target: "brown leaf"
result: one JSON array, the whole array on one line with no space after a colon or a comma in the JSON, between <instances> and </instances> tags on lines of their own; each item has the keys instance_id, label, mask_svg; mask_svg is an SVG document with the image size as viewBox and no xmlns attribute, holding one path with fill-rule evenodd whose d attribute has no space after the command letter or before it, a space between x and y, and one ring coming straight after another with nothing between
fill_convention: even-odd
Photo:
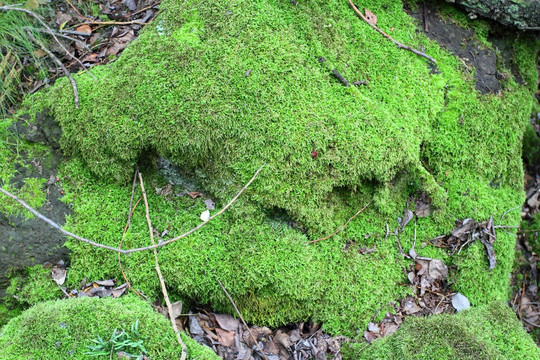
<instances>
[{"instance_id":1,"label":"brown leaf","mask_svg":"<svg viewBox=\"0 0 540 360\"><path fill-rule=\"evenodd\" d=\"M194 192L189 192L188 195L192 198L194 199L198 197L201 197L203 194L199 192L193 191Z\"/></svg>"},{"instance_id":2,"label":"brown leaf","mask_svg":"<svg viewBox=\"0 0 540 360\"><path fill-rule=\"evenodd\" d=\"M112 290L112 294L113 298L117 298L121 296L126 290L128 286L127 285L129 284L125 283Z\"/></svg>"},{"instance_id":3,"label":"brown leaf","mask_svg":"<svg viewBox=\"0 0 540 360\"><path fill-rule=\"evenodd\" d=\"M374 340L379 337L378 335L366 330L365 332L364 330L364 337L367 342L370 343Z\"/></svg>"},{"instance_id":4,"label":"brown leaf","mask_svg":"<svg viewBox=\"0 0 540 360\"><path fill-rule=\"evenodd\" d=\"M110 279L108 280L96 281L95 283L101 286L110 287L114 286L114 280Z\"/></svg>"},{"instance_id":5,"label":"brown leaf","mask_svg":"<svg viewBox=\"0 0 540 360\"><path fill-rule=\"evenodd\" d=\"M290 348L293 344L293 343L290 338L291 337L281 330L278 330L275 335L274 337L274 341L275 341L286 349L290 349Z\"/></svg>"},{"instance_id":6,"label":"brown leaf","mask_svg":"<svg viewBox=\"0 0 540 360\"><path fill-rule=\"evenodd\" d=\"M448 268L446 266L441 260L437 259L434 259L430 261L428 274L430 278L437 280L446 280L448 272Z\"/></svg>"},{"instance_id":7,"label":"brown leaf","mask_svg":"<svg viewBox=\"0 0 540 360\"><path fill-rule=\"evenodd\" d=\"M217 322L222 329L230 331L237 331L238 329L239 324L239 320L227 314L215 314L215 317Z\"/></svg>"},{"instance_id":8,"label":"brown leaf","mask_svg":"<svg viewBox=\"0 0 540 360\"><path fill-rule=\"evenodd\" d=\"M367 20L370 24L375 26L377 22L377 16L372 12L369 9L365 8L365 16Z\"/></svg>"},{"instance_id":9,"label":"brown leaf","mask_svg":"<svg viewBox=\"0 0 540 360\"><path fill-rule=\"evenodd\" d=\"M218 338L218 340L223 346L228 347L233 346L235 342L235 332L233 331L229 331L218 328L215 328Z\"/></svg>"},{"instance_id":10,"label":"brown leaf","mask_svg":"<svg viewBox=\"0 0 540 360\"><path fill-rule=\"evenodd\" d=\"M86 24L85 24L76 28L76 31L81 32L87 34L91 34L92 32L92 30L90 26Z\"/></svg>"},{"instance_id":11,"label":"brown leaf","mask_svg":"<svg viewBox=\"0 0 540 360\"><path fill-rule=\"evenodd\" d=\"M51 270L51 274L53 279L58 285L62 285L65 281L66 277L66 269L62 268L63 267L54 266Z\"/></svg>"},{"instance_id":12,"label":"brown leaf","mask_svg":"<svg viewBox=\"0 0 540 360\"><path fill-rule=\"evenodd\" d=\"M182 309L183 305L182 301L177 301L171 304L172 310L171 318L175 319L180 316L181 313L182 315Z\"/></svg>"}]
</instances>

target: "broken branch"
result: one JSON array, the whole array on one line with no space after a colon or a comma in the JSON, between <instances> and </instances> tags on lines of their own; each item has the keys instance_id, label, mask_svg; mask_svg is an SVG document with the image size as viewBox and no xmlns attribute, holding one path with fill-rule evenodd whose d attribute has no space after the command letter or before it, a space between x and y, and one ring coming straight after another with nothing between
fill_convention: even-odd
<instances>
[{"instance_id":1,"label":"broken branch","mask_svg":"<svg viewBox=\"0 0 540 360\"><path fill-rule=\"evenodd\" d=\"M79 100L76 82L75 81L68 70L56 56L48 49L28 30L26 30L28 37L46 53L62 70L71 83L73 89L74 97L75 108L78 109L79 107Z\"/></svg>"},{"instance_id":2,"label":"broken branch","mask_svg":"<svg viewBox=\"0 0 540 360\"><path fill-rule=\"evenodd\" d=\"M93 246L121 253L126 255L135 252L139 252L162 247L168 244L176 241L193 233L227 210L249 186L255 179L266 164L265 163L257 170L253 176L235 196L231 199L227 205L218 212L209 218L208 220L193 228L187 232L175 238L150 246L126 250L121 249L101 244L72 233L64 229L55 222L41 214L21 199L0 187L0 191L17 202L26 209L38 218L45 222L65 235L89 244Z\"/></svg>"},{"instance_id":3,"label":"broken branch","mask_svg":"<svg viewBox=\"0 0 540 360\"><path fill-rule=\"evenodd\" d=\"M410 51L415 54L427 59L435 64L437 64L436 60L430 56L421 51L415 49L407 45L405 45L392 38L392 37L379 28L374 24L368 20L366 16L361 12L358 9L351 0L348 0L349 4L358 15L370 26L386 38L393 42L398 48L405 49Z\"/></svg>"},{"instance_id":4,"label":"broken branch","mask_svg":"<svg viewBox=\"0 0 540 360\"><path fill-rule=\"evenodd\" d=\"M157 251L154 247L153 251L156 265L156 269L162 290L163 295L167 306L170 321L177 338L177 340L180 345L182 349L181 360L185 360L187 353L187 348L185 344L180 337L180 333L176 324L175 319L173 316L173 311L172 306L169 299L164 280L159 264L157 253ZM153 233L153 229L150 218L149 212L149 208L145 190L143 180L141 173L137 171L143 198L144 200L146 216L151 241L154 246L155 244Z\"/></svg>"}]
</instances>

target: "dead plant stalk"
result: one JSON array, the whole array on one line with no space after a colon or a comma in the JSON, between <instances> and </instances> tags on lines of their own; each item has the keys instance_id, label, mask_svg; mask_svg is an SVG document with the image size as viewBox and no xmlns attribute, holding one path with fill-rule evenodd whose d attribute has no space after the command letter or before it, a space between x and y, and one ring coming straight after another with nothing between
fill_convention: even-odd
<instances>
[{"instance_id":1,"label":"dead plant stalk","mask_svg":"<svg viewBox=\"0 0 540 360\"><path fill-rule=\"evenodd\" d=\"M31 207L21 199L1 187L0 188L0 192L6 195L17 202L31 213L41 220L45 222L62 233L67 236L96 247L102 248L127 255L136 252L150 250L162 247L168 244L179 240L197 231L212 220L226 211L250 185L255 179L266 164L266 163L259 168L248 182L222 209L212 216L206 221L179 236L172 239L149 246L139 248L124 250L110 246L98 243L67 231L58 224L40 213Z\"/></svg>"},{"instance_id":2,"label":"dead plant stalk","mask_svg":"<svg viewBox=\"0 0 540 360\"><path fill-rule=\"evenodd\" d=\"M153 251L155 260L156 267L156 271L161 285L162 291L167 307L169 315L169 318L177 338L178 342L182 348L181 360L185 360L187 355L187 348L185 344L180 337L180 333L176 324L175 319L173 316L173 311L172 306L169 299L164 280L159 264L157 253L157 251L154 247ZM149 208L145 190L142 176L140 172L138 172L138 175L143 198L144 200L146 217L151 241L154 246L155 244L153 233L153 229L149 213Z\"/></svg>"},{"instance_id":3,"label":"dead plant stalk","mask_svg":"<svg viewBox=\"0 0 540 360\"><path fill-rule=\"evenodd\" d=\"M415 54L427 59L437 65L437 61L435 59L421 51L415 49L410 46L402 44L393 38L368 20L365 15L361 12L359 10L352 1L353 0L348 0L349 4L353 9L366 23L383 36L393 42L398 48L407 50Z\"/></svg>"}]
</instances>

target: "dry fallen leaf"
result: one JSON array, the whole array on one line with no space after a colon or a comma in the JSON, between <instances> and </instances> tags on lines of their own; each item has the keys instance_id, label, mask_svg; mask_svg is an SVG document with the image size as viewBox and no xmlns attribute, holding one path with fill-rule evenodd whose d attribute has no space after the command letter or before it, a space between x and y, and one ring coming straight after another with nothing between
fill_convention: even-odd
<instances>
[{"instance_id":1,"label":"dry fallen leaf","mask_svg":"<svg viewBox=\"0 0 540 360\"><path fill-rule=\"evenodd\" d=\"M233 346L235 342L235 332L233 331L229 331L218 328L215 328L218 337L218 341L224 346L228 347L229 346Z\"/></svg>"},{"instance_id":2,"label":"dry fallen leaf","mask_svg":"<svg viewBox=\"0 0 540 360\"><path fill-rule=\"evenodd\" d=\"M91 34L92 32L92 30L90 26L86 24L85 24L76 28L76 31L87 34Z\"/></svg>"},{"instance_id":3,"label":"dry fallen leaf","mask_svg":"<svg viewBox=\"0 0 540 360\"><path fill-rule=\"evenodd\" d=\"M53 279L58 285L62 285L65 281L66 277L66 269L63 268L58 266L54 266L51 270L51 274Z\"/></svg>"},{"instance_id":4,"label":"dry fallen leaf","mask_svg":"<svg viewBox=\"0 0 540 360\"><path fill-rule=\"evenodd\" d=\"M367 20L370 24L375 26L377 22L377 16L372 12L369 9L365 8L365 16Z\"/></svg>"},{"instance_id":5,"label":"dry fallen leaf","mask_svg":"<svg viewBox=\"0 0 540 360\"><path fill-rule=\"evenodd\" d=\"M215 314L215 317L217 322L222 329L229 331L237 331L239 326L239 320L227 314Z\"/></svg>"}]
</instances>

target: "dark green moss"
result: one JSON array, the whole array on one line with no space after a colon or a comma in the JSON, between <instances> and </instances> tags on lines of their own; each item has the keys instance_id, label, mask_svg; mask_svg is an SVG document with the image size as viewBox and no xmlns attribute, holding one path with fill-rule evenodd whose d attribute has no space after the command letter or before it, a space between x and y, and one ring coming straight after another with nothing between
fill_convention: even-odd
<instances>
[{"instance_id":1,"label":"dark green moss","mask_svg":"<svg viewBox=\"0 0 540 360\"><path fill-rule=\"evenodd\" d=\"M375 341L369 346L357 354L356 359L442 359L534 359L540 357L540 350L527 334L511 309L502 303L496 302L490 305L471 309L455 315L441 315L424 318L409 317L394 335Z\"/></svg>"}]
</instances>

